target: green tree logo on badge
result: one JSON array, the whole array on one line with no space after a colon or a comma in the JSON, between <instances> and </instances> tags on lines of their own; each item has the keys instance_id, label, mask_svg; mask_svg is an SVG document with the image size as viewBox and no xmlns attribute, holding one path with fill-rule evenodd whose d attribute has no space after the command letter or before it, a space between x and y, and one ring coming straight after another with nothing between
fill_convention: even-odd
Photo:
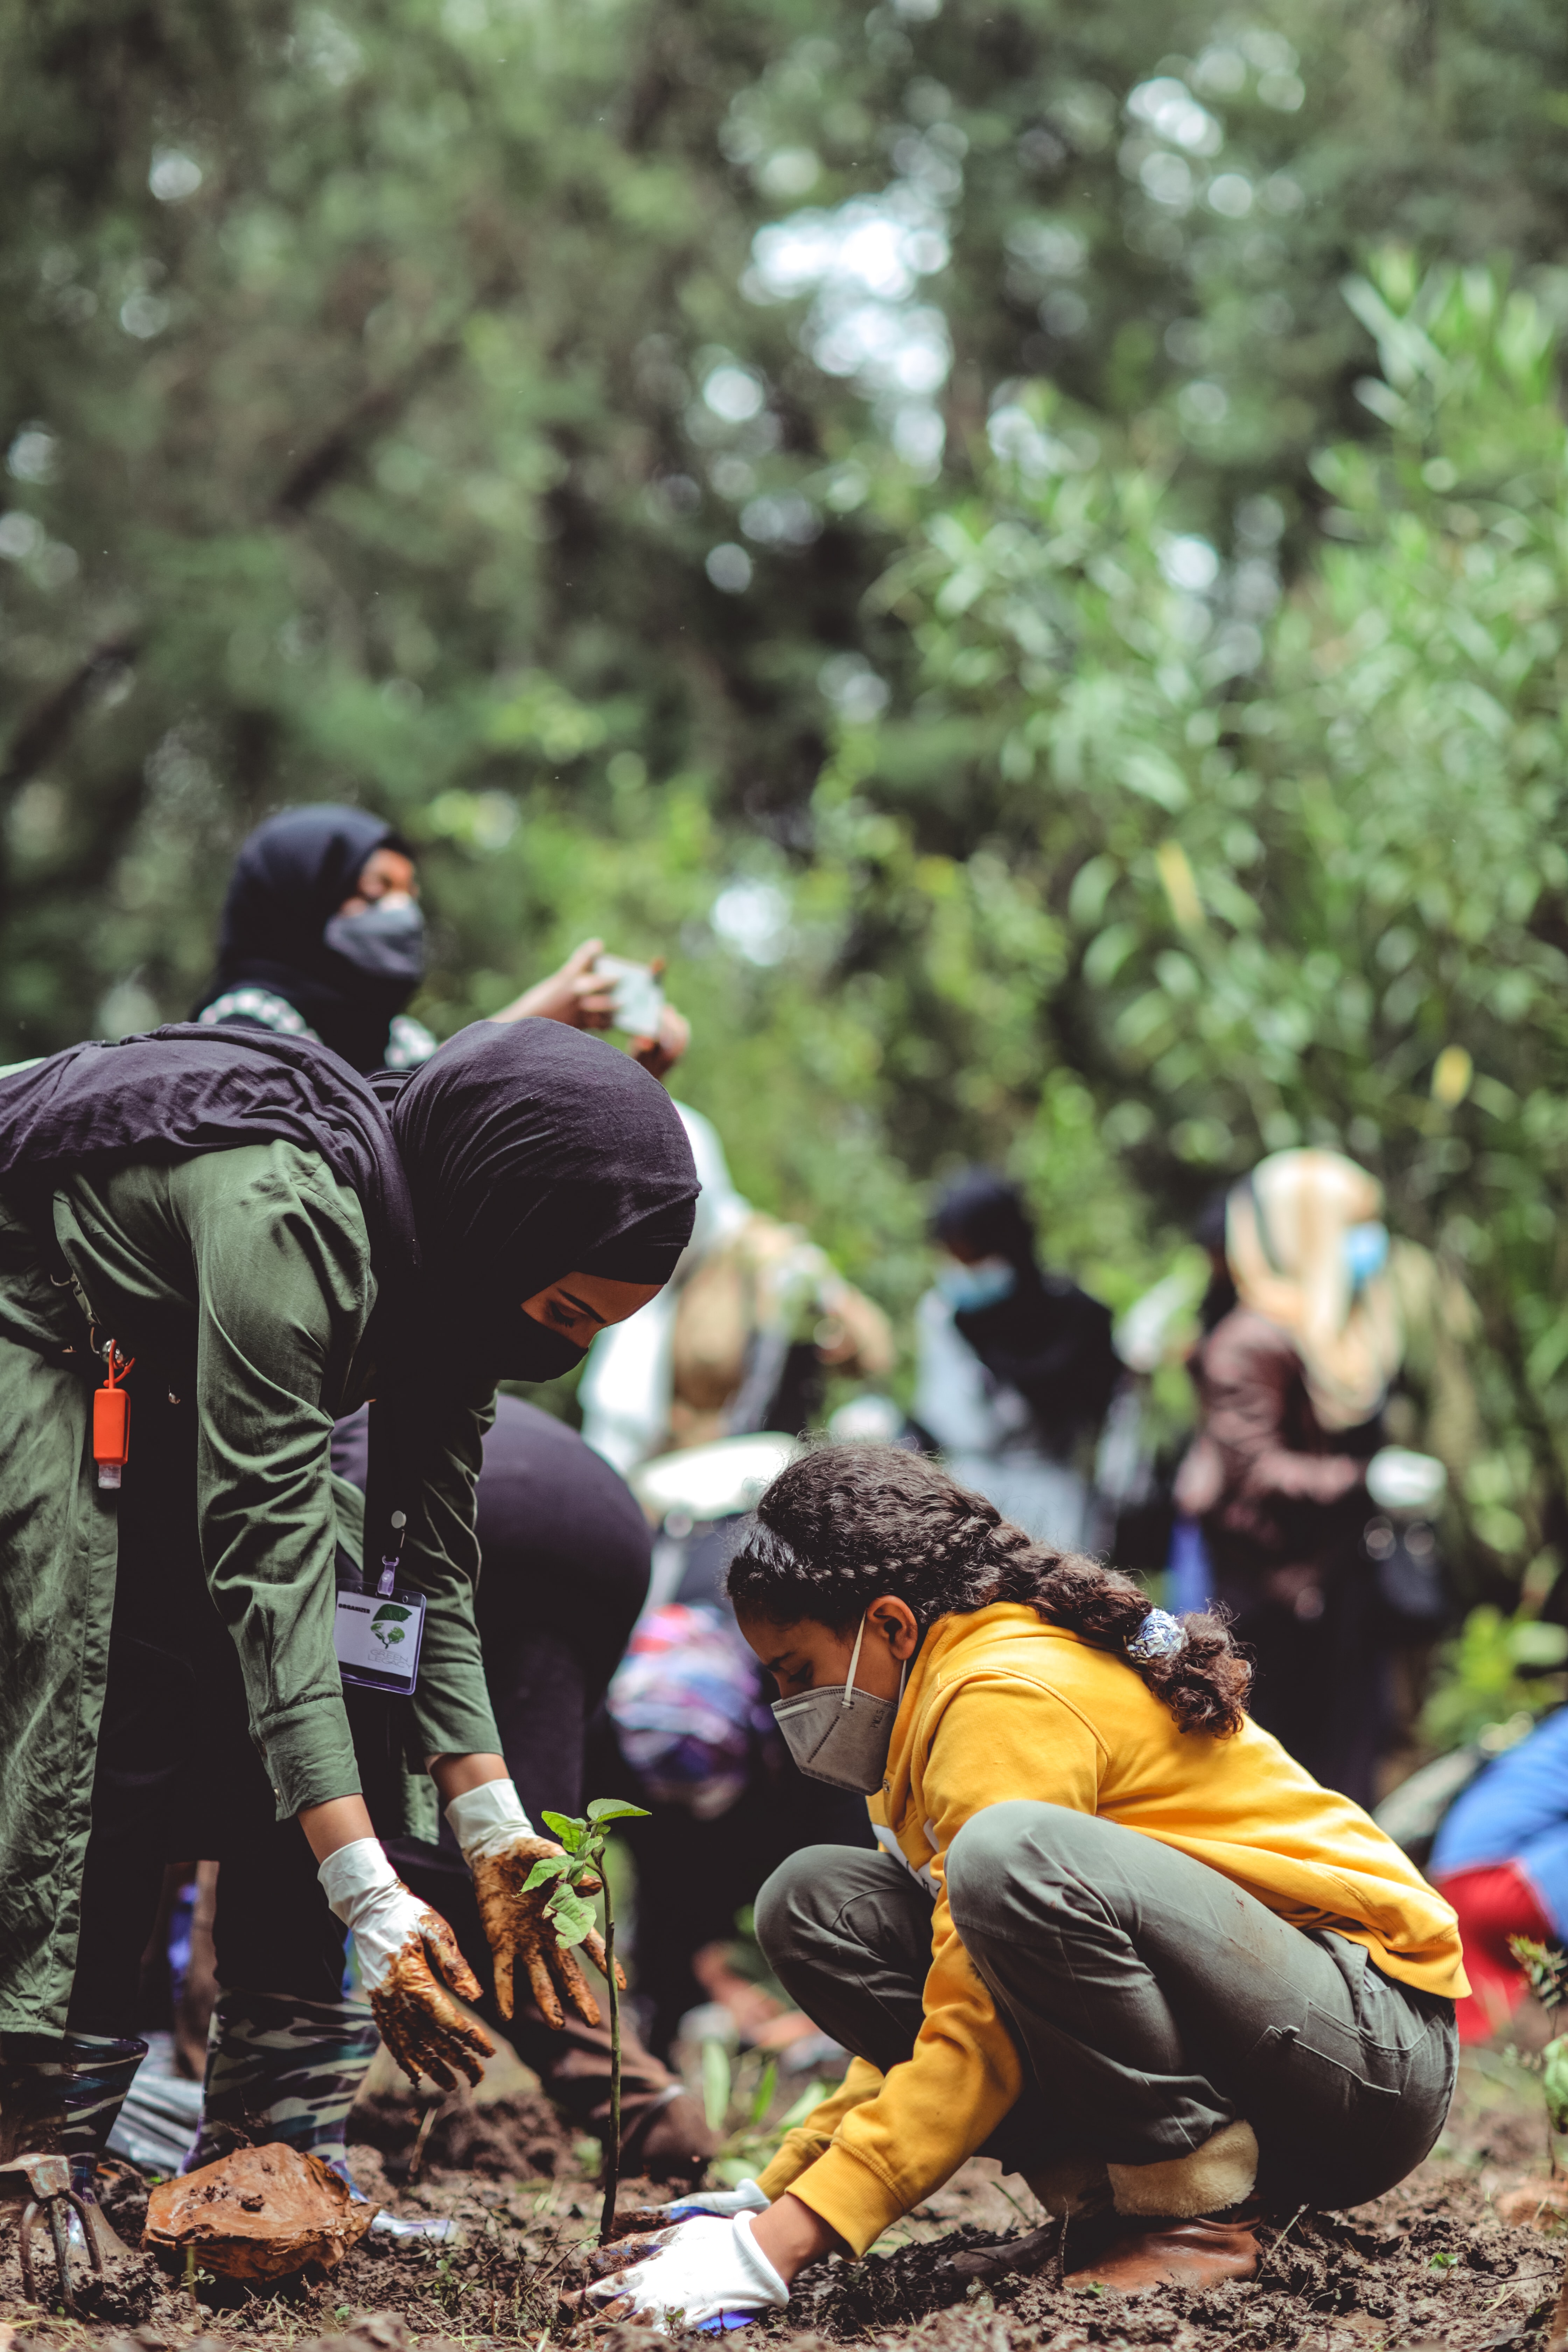
<instances>
[{"instance_id":1,"label":"green tree logo on badge","mask_svg":"<svg viewBox=\"0 0 1568 2352\"><path fill-rule=\"evenodd\" d=\"M405 1639L405 1625L412 1612L408 1608L393 1603L386 1603L378 1609L371 1622L370 1633L389 1650Z\"/></svg>"}]
</instances>

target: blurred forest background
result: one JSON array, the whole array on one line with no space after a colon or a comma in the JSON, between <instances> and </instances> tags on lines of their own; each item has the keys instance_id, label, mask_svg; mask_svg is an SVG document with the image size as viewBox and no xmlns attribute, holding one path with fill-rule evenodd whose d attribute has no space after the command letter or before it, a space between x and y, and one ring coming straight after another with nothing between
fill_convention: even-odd
<instances>
[{"instance_id":1,"label":"blurred forest background","mask_svg":"<svg viewBox=\"0 0 1568 2352\"><path fill-rule=\"evenodd\" d=\"M1568 461L1557 339L1568 290L1568 16L1544 0L37 0L0 18L3 843L0 1054L16 1055L184 1015L205 976L229 855L250 824L284 801L350 797L391 814L421 849L437 963L416 1011L442 1034L502 1003L591 931L624 953L662 953L696 1039L677 1090L719 1121L743 1190L811 1231L897 1315L927 1280L922 1221L933 1180L970 1158L1006 1163L1038 1203L1047 1255L1121 1307L1169 1268L1214 1186L1297 1139L1341 1145L1385 1180L1393 1228L1434 1248L1478 1301L1479 1414L1463 1468L1471 1590L1541 1606L1568 1548Z\"/></svg>"}]
</instances>

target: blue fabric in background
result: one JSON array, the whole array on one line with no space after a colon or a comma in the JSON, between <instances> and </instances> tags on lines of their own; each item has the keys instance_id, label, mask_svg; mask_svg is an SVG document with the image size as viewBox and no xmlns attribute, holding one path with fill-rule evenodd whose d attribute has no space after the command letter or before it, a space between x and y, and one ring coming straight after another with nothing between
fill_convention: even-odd
<instances>
[{"instance_id":1,"label":"blue fabric in background","mask_svg":"<svg viewBox=\"0 0 1568 2352\"><path fill-rule=\"evenodd\" d=\"M1568 1926L1568 1706L1557 1710L1517 1746L1489 1763L1459 1796L1440 1825L1426 1868L1433 1878L1459 1870L1511 1861L1519 1864L1534 1887L1559 1937Z\"/></svg>"},{"instance_id":2,"label":"blue fabric in background","mask_svg":"<svg viewBox=\"0 0 1568 2352\"><path fill-rule=\"evenodd\" d=\"M1168 1583L1164 1605L1176 1616L1206 1609L1213 1591L1213 1568L1201 1526L1197 1521L1178 1515L1173 1524L1167 1562Z\"/></svg>"}]
</instances>

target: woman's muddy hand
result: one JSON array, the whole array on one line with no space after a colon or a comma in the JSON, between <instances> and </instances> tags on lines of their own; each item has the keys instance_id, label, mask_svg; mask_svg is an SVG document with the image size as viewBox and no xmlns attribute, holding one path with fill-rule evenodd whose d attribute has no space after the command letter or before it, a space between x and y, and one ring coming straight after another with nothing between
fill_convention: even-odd
<instances>
[{"instance_id":1,"label":"woman's muddy hand","mask_svg":"<svg viewBox=\"0 0 1568 2352\"><path fill-rule=\"evenodd\" d=\"M366 1836L336 1847L322 1861L318 1876L331 1910L353 1936L360 1977L383 2037L397 2063L416 2084L424 2072L444 2089L455 2089L458 2075L476 2083L494 2046L483 2029L459 2011L450 1992L477 2001L481 1990L445 1919L416 1897L397 1876L378 1840Z\"/></svg>"},{"instance_id":2,"label":"woman's muddy hand","mask_svg":"<svg viewBox=\"0 0 1568 2352\"><path fill-rule=\"evenodd\" d=\"M477 1901L493 1958L496 1998L503 2018L513 2015L515 1969L520 1960L532 1996L546 2021L557 2031L564 2026L563 1999L588 2025L600 2024L600 2011L572 1950L561 1947L547 1907L554 1888L551 1883L525 1892L525 1884L536 1861L559 1855L563 1849L552 1841L519 1833L501 1852L476 1853L469 1859ZM595 1931L584 1937L584 1949L602 1973L607 1964L603 1940ZM575 1883L584 1895L597 1892L598 1882L585 1875ZM626 1979L617 1967L617 1983L624 1988Z\"/></svg>"},{"instance_id":3,"label":"woman's muddy hand","mask_svg":"<svg viewBox=\"0 0 1568 2352\"><path fill-rule=\"evenodd\" d=\"M369 1989L373 2013L387 2049L415 2085L424 2074L447 2091L457 2088L458 2075L476 2084L495 2046L483 2028L458 2008L447 1988L477 2001L482 1990L459 1951L450 1927L436 1912L425 1909L391 1960L380 1983Z\"/></svg>"}]
</instances>

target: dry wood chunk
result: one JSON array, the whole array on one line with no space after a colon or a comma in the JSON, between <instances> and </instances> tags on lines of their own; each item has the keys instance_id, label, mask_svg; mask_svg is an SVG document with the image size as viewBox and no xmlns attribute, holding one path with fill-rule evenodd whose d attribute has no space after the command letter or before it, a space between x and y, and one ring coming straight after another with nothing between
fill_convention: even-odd
<instances>
[{"instance_id":1,"label":"dry wood chunk","mask_svg":"<svg viewBox=\"0 0 1568 2352\"><path fill-rule=\"evenodd\" d=\"M190 2174L158 2185L152 2192L142 2244L149 2251L193 2252L199 2266L225 2278L275 2281L313 2263L331 2270L367 2231L377 2207L353 2200L344 2184L317 2158L276 2143L240 2149Z\"/></svg>"}]
</instances>

